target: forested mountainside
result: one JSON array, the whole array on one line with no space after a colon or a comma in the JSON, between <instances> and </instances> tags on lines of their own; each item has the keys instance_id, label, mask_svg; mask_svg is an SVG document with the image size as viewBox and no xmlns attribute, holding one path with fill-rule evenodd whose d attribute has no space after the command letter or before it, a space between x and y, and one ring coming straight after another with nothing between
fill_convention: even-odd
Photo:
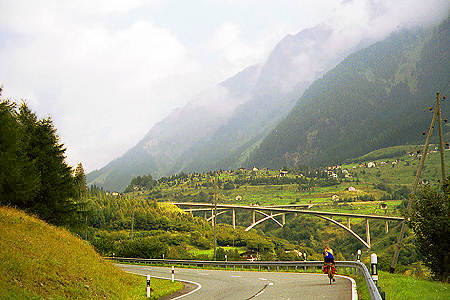
<instances>
[{"instance_id":1,"label":"forested mountainside","mask_svg":"<svg viewBox=\"0 0 450 300\"><path fill-rule=\"evenodd\" d=\"M270 133L248 159L246 166L273 167L309 165L315 166L327 163L339 162L384 147L424 141L423 133L429 126L432 116L430 109L438 91L445 93L448 89L450 64L449 59L449 18L439 26L432 29L418 29L399 32L391 35L386 39L351 55L309 87L286 118ZM442 106L444 119L448 114L448 105L445 100ZM448 126L444 126L444 132L448 134Z\"/></svg>"},{"instance_id":2,"label":"forested mountainside","mask_svg":"<svg viewBox=\"0 0 450 300\"><path fill-rule=\"evenodd\" d=\"M95 184L110 190L122 191L134 176L147 174L157 177L166 176L183 171L190 171L237 167L245 161L249 153L287 114L298 98L312 81L335 65L347 53L335 53L326 46L326 41L330 39L334 30L325 26L317 26L300 32L295 35L289 35L279 42L269 56L266 62L260 66L249 67L213 88L207 90L200 94L184 107L174 112L161 122L155 125L137 145L121 157L111 162L103 168L87 175L88 184Z\"/></svg>"}]
</instances>

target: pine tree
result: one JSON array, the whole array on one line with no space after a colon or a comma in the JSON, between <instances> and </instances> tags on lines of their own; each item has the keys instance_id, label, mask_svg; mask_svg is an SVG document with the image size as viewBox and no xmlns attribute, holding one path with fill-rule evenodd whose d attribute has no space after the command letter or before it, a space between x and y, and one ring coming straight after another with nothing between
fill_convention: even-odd
<instances>
[{"instance_id":1,"label":"pine tree","mask_svg":"<svg viewBox=\"0 0 450 300\"><path fill-rule=\"evenodd\" d=\"M76 216L77 208L72 197L75 196L75 191L71 168L65 162L65 149L63 145L59 143L59 139L53 126L51 119L49 118L39 120L35 114L23 103L19 109L18 119L21 126L21 135L19 142L21 154L26 158L26 160L32 163L33 173L39 182L39 187L29 208L32 211L48 222L59 225L66 224L72 222Z\"/></svg>"},{"instance_id":2,"label":"pine tree","mask_svg":"<svg viewBox=\"0 0 450 300\"><path fill-rule=\"evenodd\" d=\"M75 170L75 172L74 181L77 194L77 198L81 199L82 198L88 193L88 188L86 182L86 178L84 170L81 161L77 166Z\"/></svg>"}]
</instances>

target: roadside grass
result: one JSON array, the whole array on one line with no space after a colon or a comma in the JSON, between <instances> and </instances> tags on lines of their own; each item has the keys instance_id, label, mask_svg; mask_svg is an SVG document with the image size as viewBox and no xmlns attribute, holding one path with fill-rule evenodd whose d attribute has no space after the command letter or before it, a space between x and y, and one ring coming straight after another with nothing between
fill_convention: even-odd
<instances>
[{"instance_id":1,"label":"roadside grass","mask_svg":"<svg viewBox=\"0 0 450 300\"><path fill-rule=\"evenodd\" d=\"M65 229L52 226L19 210L6 207L0 207L0 278L0 299L96 299L102 298L115 299L139 299L145 297L146 278L125 273L100 257L89 244L76 237ZM154 298L172 293L182 288L181 284L174 285L168 281L160 281L155 279L153 288L155 289Z\"/></svg>"},{"instance_id":2,"label":"roadside grass","mask_svg":"<svg viewBox=\"0 0 450 300\"><path fill-rule=\"evenodd\" d=\"M196 256L201 256L199 255L205 256L205 255L212 258L213 256L214 250L212 249L203 249L193 248L188 251L195 257ZM247 251L245 247L244 247L222 246L219 247L227 251L236 249L239 252Z\"/></svg>"},{"instance_id":3,"label":"roadside grass","mask_svg":"<svg viewBox=\"0 0 450 300\"><path fill-rule=\"evenodd\" d=\"M382 290L386 292L386 299L416 299L420 300L425 299L434 299L439 300L450 299L450 284L441 282L418 279L408 276L396 274L392 274L388 272L380 271L379 274L379 285L381 286Z\"/></svg>"}]
</instances>

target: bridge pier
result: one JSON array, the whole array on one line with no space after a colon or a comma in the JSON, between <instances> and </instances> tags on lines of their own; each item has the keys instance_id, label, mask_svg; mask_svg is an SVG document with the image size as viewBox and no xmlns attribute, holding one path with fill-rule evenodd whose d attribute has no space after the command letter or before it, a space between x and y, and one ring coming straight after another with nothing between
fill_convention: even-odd
<instances>
[{"instance_id":1,"label":"bridge pier","mask_svg":"<svg viewBox=\"0 0 450 300\"><path fill-rule=\"evenodd\" d=\"M285 215L283 212L282 217L282 225L284 226L286 221L285 218L286 213Z\"/></svg>"},{"instance_id":2,"label":"bridge pier","mask_svg":"<svg viewBox=\"0 0 450 300\"><path fill-rule=\"evenodd\" d=\"M232 224L234 230L236 227L235 211L235 210L233 207L232 212Z\"/></svg>"},{"instance_id":3,"label":"bridge pier","mask_svg":"<svg viewBox=\"0 0 450 300\"><path fill-rule=\"evenodd\" d=\"M255 211L253 208L252 213L252 224L256 223L256 220Z\"/></svg>"},{"instance_id":4,"label":"bridge pier","mask_svg":"<svg viewBox=\"0 0 450 300\"><path fill-rule=\"evenodd\" d=\"M366 233L367 243L370 247L371 243L370 238L370 233L369 220L370 219L366 218Z\"/></svg>"},{"instance_id":5,"label":"bridge pier","mask_svg":"<svg viewBox=\"0 0 450 300\"><path fill-rule=\"evenodd\" d=\"M385 233L387 234L389 231L388 222L386 219L385 224Z\"/></svg>"},{"instance_id":6,"label":"bridge pier","mask_svg":"<svg viewBox=\"0 0 450 300\"><path fill-rule=\"evenodd\" d=\"M351 228L350 217L347 217L347 226L350 230Z\"/></svg>"},{"instance_id":7,"label":"bridge pier","mask_svg":"<svg viewBox=\"0 0 450 300\"><path fill-rule=\"evenodd\" d=\"M215 218L214 217L214 209L211 209L211 225L214 226L215 219L214 221Z\"/></svg>"}]
</instances>

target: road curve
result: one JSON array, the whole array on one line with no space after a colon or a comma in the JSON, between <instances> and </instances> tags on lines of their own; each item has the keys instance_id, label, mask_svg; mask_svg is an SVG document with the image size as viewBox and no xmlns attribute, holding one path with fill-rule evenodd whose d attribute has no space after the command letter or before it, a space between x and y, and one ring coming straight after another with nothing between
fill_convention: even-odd
<instances>
[{"instance_id":1,"label":"road curve","mask_svg":"<svg viewBox=\"0 0 450 300\"><path fill-rule=\"evenodd\" d=\"M343 299L348 300L352 299L352 283L348 278L336 276L336 281L330 286L327 276L323 274L295 273L269 272L229 271L208 270L200 269L185 269L175 269L175 279L186 280L196 283L201 287L187 295L182 297L183 300L194 299L253 299L257 300L264 299ZM170 268L164 267L119 264L117 265L128 272L144 275L150 274L152 276L170 278L171 274Z\"/></svg>"}]
</instances>

